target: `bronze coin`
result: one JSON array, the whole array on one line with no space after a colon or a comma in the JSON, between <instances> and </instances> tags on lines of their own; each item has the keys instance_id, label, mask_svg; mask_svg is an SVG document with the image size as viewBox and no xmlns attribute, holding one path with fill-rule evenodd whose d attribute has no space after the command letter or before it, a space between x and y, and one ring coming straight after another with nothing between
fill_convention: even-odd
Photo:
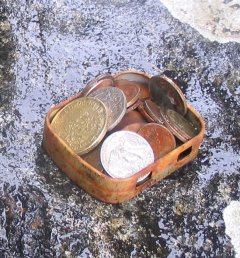
<instances>
[{"instance_id":1,"label":"bronze coin","mask_svg":"<svg viewBox=\"0 0 240 258\"><path fill-rule=\"evenodd\" d=\"M137 132L146 139L149 143L153 150L155 159L156 160L162 157L171 151L176 148L176 142L174 137L172 133L165 127L156 123L149 123L140 128L141 129Z\"/></svg>"},{"instance_id":2,"label":"bronze coin","mask_svg":"<svg viewBox=\"0 0 240 258\"><path fill-rule=\"evenodd\" d=\"M196 134L197 133L194 126L186 119L180 114L173 110L169 109L166 112L171 121L178 130L178 131L182 131L180 132L185 135L185 136L188 140L194 137Z\"/></svg>"},{"instance_id":3,"label":"bronze coin","mask_svg":"<svg viewBox=\"0 0 240 258\"><path fill-rule=\"evenodd\" d=\"M140 93L140 89L136 83L126 80L119 80L115 81L115 87L116 87L122 90L126 98L127 102L127 108L132 105L139 99Z\"/></svg>"},{"instance_id":4,"label":"bronze coin","mask_svg":"<svg viewBox=\"0 0 240 258\"><path fill-rule=\"evenodd\" d=\"M189 140L189 138L183 130L179 130L175 123L177 121L173 122L173 121L168 115L167 111L168 109L162 107L160 110L161 111L161 115L164 121L164 125L177 137L180 141L184 143Z\"/></svg>"},{"instance_id":5,"label":"bronze coin","mask_svg":"<svg viewBox=\"0 0 240 258\"><path fill-rule=\"evenodd\" d=\"M147 99L151 98L150 92L147 84L139 83L137 83L137 84L140 89L140 99Z\"/></svg>"},{"instance_id":6,"label":"bronze coin","mask_svg":"<svg viewBox=\"0 0 240 258\"><path fill-rule=\"evenodd\" d=\"M142 72L131 70L127 71L121 72L115 76L115 80L119 80L126 79L126 80L138 83L142 83L143 84L148 85L149 80L149 76L146 74Z\"/></svg>"},{"instance_id":7,"label":"bronze coin","mask_svg":"<svg viewBox=\"0 0 240 258\"><path fill-rule=\"evenodd\" d=\"M138 106L142 103L139 99L137 102L136 102L132 105L128 107L126 113L130 112L131 111L136 110Z\"/></svg>"},{"instance_id":8,"label":"bronze coin","mask_svg":"<svg viewBox=\"0 0 240 258\"><path fill-rule=\"evenodd\" d=\"M145 74L143 72L133 71L126 71L119 74L115 77L115 82L118 80L123 80L123 79L134 82L139 86L140 90L140 99L146 99L150 98L150 94L148 86L149 81L149 77Z\"/></svg>"},{"instance_id":9,"label":"bronze coin","mask_svg":"<svg viewBox=\"0 0 240 258\"><path fill-rule=\"evenodd\" d=\"M139 112L140 112L147 121L151 123L155 122L153 118L147 113L143 105L144 104L140 104L138 107Z\"/></svg>"},{"instance_id":10,"label":"bronze coin","mask_svg":"<svg viewBox=\"0 0 240 258\"><path fill-rule=\"evenodd\" d=\"M144 125L148 123L146 121L143 117L138 111L132 111L130 112L125 114L121 121L120 122L111 132L111 133L116 131L125 130L136 132Z\"/></svg>"},{"instance_id":11,"label":"bronze coin","mask_svg":"<svg viewBox=\"0 0 240 258\"><path fill-rule=\"evenodd\" d=\"M181 90L177 85L176 83L171 80L171 79L164 75L160 75L162 76L153 76L149 81L149 89L154 101L161 106L172 109L176 110L179 114L185 115L187 111L187 107L186 100Z\"/></svg>"},{"instance_id":12,"label":"bronze coin","mask_svg":"<svg viewBox=\"0 0 240 258\"><path fill-rule=\"evenodd\" d=\"M157 104L150 100L145 100L143 106L146 111L151 117L154 121L154 122L164 125L164 121L161 115L161 107L157 105Z\"/></svg>"},{"instance_id":13,"label":"bronze coin","mask_svg":"<svg viewBox=\"0 0 240 258\"><path fill-rule=\"evenodd\" d=\"M114 86L114 80L112 76L110 74L106 73L98 76L89 82L87 84L83 90L82 91L82 96L87 96L92 92L95 90L105 87L112 86Z\"/></svg>"},{"instance_id":14,"label":"bronze coin","mask_svg":"<svg viewBox=\"0 0 240 258\"><path fill-rule=\"evenodd\" d=\"M100 156L100 152L103 140L101 143L96 146L98 147L96 147L91 151L86 154L82 155L81 157L88 163L93 167L98 170L98 171L103 172L104 170L101 163Z\"/></svg>"}]
</instances>

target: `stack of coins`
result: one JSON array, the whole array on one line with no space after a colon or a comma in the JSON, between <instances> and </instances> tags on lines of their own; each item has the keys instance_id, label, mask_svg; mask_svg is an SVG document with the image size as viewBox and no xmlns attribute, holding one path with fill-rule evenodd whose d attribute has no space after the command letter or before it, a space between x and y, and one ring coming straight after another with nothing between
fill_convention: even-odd
<instances>
[{"instance_id":1,"label":"stack of coins","mask_svg":"<svg viewBox=\"0 0 240 258\"><path fill-rule=\"evenodd\" d=\"M154 76L149 79L135 73L124 74L114 79L110 74L106 73L98 76L94 79L87 83L86 87L82 90L81 97L77 98L66 105L55 115L51 123L53 131L76 153L80 156L94 168L101 172L105 172L110 176L114 178L125 178L133 175L170 152L176 148L176 138L184 143L196 135L197 131L186 115L188 111L185 98L179 87L170 79L164 75L160 76ZM143 180L148 176L146 175L138 179L138 182Z\"/></svg>"},{"instance_id":2,"label":"stack of coins","mask_svg":"<svg viewBox=\"0 0 240 258\"><path fill-rule=\"evenodd\" d=\"M149 90L151 94L152 98L151 100L145 100L139 108L140 112L146 117L150 117L148 121L153 120L154 122L164 126L169 129L172 134L183 143L186 142L192 138L198 133L198 129L187 118L187 103L185 98L181 90L173 80L164 75L159 76L153 76L149 81Z\"/></svg>"}]
</instances>

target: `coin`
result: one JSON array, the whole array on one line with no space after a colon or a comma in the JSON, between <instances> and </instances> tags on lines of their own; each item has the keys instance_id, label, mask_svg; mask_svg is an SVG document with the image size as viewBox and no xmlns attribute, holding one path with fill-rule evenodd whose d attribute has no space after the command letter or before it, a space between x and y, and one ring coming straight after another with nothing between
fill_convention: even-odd
<instances>
[{"instance_id":1,"label":"coin","mask_svg":"<svg viewBox=\"0 0 240 258\"><path fill-rule=\"evenodd\" d=\"M179 119L179 121L173 119L173 116L171 119L171 111L169 114L169 109L163 108L161 108L161 114L164 121L164 125L181 141L184 143L185 142L189 140L191 138L183 131L185 130L181 130L180 126L177 126L177 123L182 119ZM184 120L184 117L179 114L179 116L181 116ZM176 112L178 114L175 110L174 112Z\"/></svg>"},{"instance_id":2,"label":"coin","mask_svg":"<svg viewBox=\"0 0 240 258\"><path fill-rule=\"evenodd\" d=\"M161 114L161 107L157 105L157 104L150 100L145 100L143 106L146 111L148 114L153 120L155 122L163 125L164 123L164 121Z\"/></svg>"},{"instance_id":3,"label":"coin","mask_svg":"<svg viewBox=\"0 0 240 258\"><path fill-rule=\"evenodd\" d=\"M128 131L120 131L114 133L107 137L105 141L103 142L100 154L102 164L105 170L111 177L116 178L125 178L130 177L150 164L154 162L154 156L153 151L150 145L143 137L136 133ZM139 180L143 180L147 175L138 179Z\"/></svg>"},{"instance_id":4,"label":"coin","mask_svg":"<svg viewBox=\"0 0 240 258\"><path fill-rule=\"evenodd\" d=\"M147 99L151 98L151 94L150 93L147 85L142 83L137 83L137 84L140 89L140 99Z\"/></svg>"},{"instance_id":5,"label":"coin","mask_svg":"<svg viewBox=\"0 0 240 258\"><path fill-rule=\"evenodd\" d=\"M180 114L173 110L169 109L166 112L171 121L175 126L188 140L192 138L196 135L196 131L193 125L186 119Z\"/></svg>"},{"instance_id":6,"label":"coin","mask_svg":"<svg viewBox=\"0 0 240 258\"><path fill-rule=\"evenodd\" d=\"M110 74L106 73L105 73L98 76L89 82L87 84L82 91L82 96L88 96L92 91L105 87L109 86L113 86L114 84L114 80L113 78Z\"/></svg>"},{"instance_id":7,"label":"coin","mask_svg":"<svg viewBox=\"0 0 240 258\"><path fill-rule=\"evenodd\" d=\"M138 132L138 134L139 134L145 138L149 143L154 153L155 160L156 160L162 157L171 151L176 148L176 142L174 137L172 133L165 127L156 123L148 123L140 128Z\"/></svg>"},{"instance_id":8,"label":"coin","mask_svg":"<svg viewBox=\"0 0 240 258\"><path fill-rule=\"evenodd\" d=\"M104 170L104 169L101 162L100 157L100 152L102 143L99 143L94 149L87 153L83 155L80 156L89 164L98 170L98 171L103 172Z\"/></svg>"},{"instance_id":9,"label":"coin","mask_svg":"<svg viewBox=\"0 0 240 258\"><path fill-rule=\"evenodd\" d=\"M108 127L108 131L112 130L115 126L119 123L126 112L126 107L127 103L126 102L126 98L122 91L120 89L113 87L106 87L95 91L89 94L89 96L96 98L100 100L104 103L108 110L109 114Z\"/></svg>"},{"instance_id":10,"label":"coin","mask_svg":"<svg viewBox=\"0 0 240 258\"><path fill-rule=\"evenodd\" d=\"M142 102L139 100L132 105L127 108L126 113L130 112L137 109L138 107Z\"/></svg>"},{"instance_id":11,"label":"coin","mask_svg":"<svg viewBox=\"0 0 240 258\"><path fill-rule=\"evenodd\" d=\"M131 82L127 80L118 80L116 81L115 82L115 87L116 87L122 90L126 98L127 102L127 108L132 105L139 99L140 93L140 88L133 82Z\"/></svg>"},{"instance_id":12,"label":"coin","mask_svg":"<svg viewBox=\"0 0 240 258\"><path fill-rule=\"evenodd\" d=\"M195 115L189 108L187 112L187 113L184 117L192 124L195 129L196 134L197 134L201 131L201 127L202 129L200 122L199 124L199 120Z\"/></svg>"},{"instance_id":13,"label":"coin","mask_svg":"<svg viewBox=\"0 0 240 258\"><path fill-rule=\"evenodd\" d=\"M104 104L100 100L88 97L83 97L72 101L59 111L53 119L51 125L52 128L57 135L71 147L73 151L80 155L88 152L94 148L103 138L106 133L107 129L107 125L108 119L107 114L107 110Z\"/></svg>"},{"instance_id":14,"label":"coin","mask_svg":"<svg viewBox=\"0 0 240 258\"><path fill-rule=\"evenodd\" d=\"M176 110L179 114L185 115L187 111L187 107L186 100L182 92L178 86L171 79L164 75L160 75L162 76L153 76L149 81L149 89L154 101L161 106L172 109Z\"/></svg>"},{"instance_id":15,"label":"coin","mask_svg":"<svg viewBox=\"0 0 240 258\"><path fill-rule=\"evenodd\" d=\"M127 113L126 113L118 125L114 128L112 132L123 130L126 130L136 132L144 125L147 123L146 121L141 114L137 111L132 111Z\"/></svg>"},{"instance_id":16,"label":"coin","mask_svg":"<svg viewBox=\"0 0 240 258\"><path fill-rule=\"evenodd\" d=\"M118 80L122 80L124 79L130 81L131 81L137 84L140 89L140 99L145 99L150 98L150 93L148 88L149 78L148 76L140 72L134 71L127 71L122 73L121 73L116 76L115 78L115 82Z\"/></svg>"},{"instance_id":17,"label":"coin","mask_svg":"<svg viewBox=\"0 0 240 258\"><path fill-rule=\"evenodd\" d=\"M155 122L153 118L147 113L142 103L138 106L139 113L140 112L147 121L151 123Z\"/></svg>"},{"instance_id":18,"label":"coin","mask_svg":"<svg viewBox=\"0 0 240 258\"><path fill-rule=\"evenodd\" d=\"M143 84L148 85L149 79L149 78L145 73L137 71L124 71L126 72L122 72L115 76L115 80L119 80L126 79L126 80L138 83L142 83Z\"/></svg>"}]
</instances>

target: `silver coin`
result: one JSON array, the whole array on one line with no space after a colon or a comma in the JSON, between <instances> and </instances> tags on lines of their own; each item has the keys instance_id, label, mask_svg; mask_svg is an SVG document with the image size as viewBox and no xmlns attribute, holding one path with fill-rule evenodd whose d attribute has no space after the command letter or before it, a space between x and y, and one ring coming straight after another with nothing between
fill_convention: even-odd
<instances>
[{"instance_id":1,"label":"silver coin","mask_svg":"<svg viewBox=\"0 0 240 258\"><path fill-rule=\"evenodd\" d=\"M111 177L116 178L126 178L131 176L138 172L150 164L154 162L154 154L152 149L150 145L143 137L136 133L128 131L119 131L112 134L106 138L102 145L100 153L100 158L103 166L105 170ZM143 177L139 177L138 181L142 181L147 175Z\"/></svg>"},{"instance_id":2,"label":"silver coin","mask_svg":"<svg viewBox=\"0 0 240 258\"><path fill-rule=\"evenodd\" d=\"M108 131L112 130L121 120L126 112L127 103L126 98L124 94L120 89L113 87L106 87L95 91L89 94L89 97L93 97L98 99L102 101L108 109L109 113L108 127Z\"/></svg>"}]
</instances>

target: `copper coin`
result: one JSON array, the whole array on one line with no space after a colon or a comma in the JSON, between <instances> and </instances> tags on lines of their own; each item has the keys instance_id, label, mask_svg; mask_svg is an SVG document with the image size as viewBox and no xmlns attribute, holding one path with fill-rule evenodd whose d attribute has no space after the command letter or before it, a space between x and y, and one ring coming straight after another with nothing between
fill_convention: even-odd
<instances>
[{"instance_id":1,"label":"copper coin","mask_svg":"<svg viewBox=\"0 0 240 258\"><path fill-rule=\"evenodd\" d=\"M172 119L168 116L167 111L169 109L163 108L160 109L162 117L164 121L164 125L183 143L189 140L189 138L184 131L180 130L176 127L175 122L177 121L173 122Z\"/></svg>"},{"instance_id":2,"label":"copper coin","mask_svg":"<svg viewBox=\"0 0 240 258\"><path fill-rule=\"evenodd\" d=\"M146 121L141 114L137 111L132 111L130 112L125 114L121 121L120 122L111 132L119 131L122 130L126 130L136 132L144 125L147 123Z\"/></svg>"},{"instance_id":3,"label":"copper coin","mask_svg":"<svg viewBox=\"0 0 240 258\"><path fill-rule=\"evenodd\" d=\"M116 81L115 82L115 87L116 87L122 90L126 98L127 102L127 108L132 105L139 99L140 93L140 88L133 82L131 82L127 80L118 80Z\"/></svg>"},{"instance_id":4,"label":"copper coin","mask_svg":"<svg viewBox=\"0 0 240 258\"><path fill-rule=\"evenodd\" d=\"M171 151L176 148L176 142L174 137L172 133L165 127L156 123L149 123L140 128L141 129L137 132L142 136L148 141L152 148L154 153L155 160L156 160L162 157Z\"/></svg>"},{"instance_id":5,"label":"copper coin","mask_svg":"<svg viewBox=\"0 0 240 258\"><path fill-rule=\"evenodd\" d=\"M128 71L121 73L115 77L115 81L120 80L126 79L126 80L134 82L139 86L140 90L140 99L147 99L151 97L150 94L148 86L149 82L149 77L146 75L140 72L134 71Z\"/></svg>"},{"instance_id":6,"label":"copper coin","mask_svg":"<svg viewBox=\"0 0 240 258\"><path fill-rule=\"evenodd\" d=\"M140 104L138 107L139 112L140 112L147 121L151 123L155 122L153 118L147 113L143 105L144 104Z\"/></svg>"},{"instance_id":7,"label":"copper coin","mask_svg":"<svg viewBox=\"0 0 240 258\"><path fill-rule=\"evenodd\" d=\"M127 71L119 73L116 77L115 75L115 80L119 80L126 79L126 80L138 83L142 83L143 84L148 85L149 81L149 77L145 74L141 72L135 71Z\"/></svg>"},{"instance_id":8,"label":"copper coin","mask_svg":"<svg viewBox=\"0 0 240 258\"><path fill-rule=\"evenodd\" d=\"M155 122L163 125L164 123L164 121L161 115L161 110L160 112L161 107L157 105L157 104L150 100L145 100L143 106L146 111L151 117L154 121Z\"/></svg>"},{"instance_id":9,"label":"copper coin","mask_svg":"<svg viewBox=\"0 0 240 258\"><path fill-rule=\"evenodd\" d=\"M170 119L170 120L178 130L179 131L186 136L188 140L194 137L196 134L197 133L195 127L186 119L180 114L173 110L169 109L166 111L168 116Z\"/></svg>"},{"instance_id":10,"label":"copper coin","mask_svg":"<svg viewBox=\"0 0 240 258\"><path fill-rule=\"evenodd\" d=\"M100 153L102 142L101 143L96 146L98 147L96 147L92 150L86 154L82 155L81 157L88 163L99 171L102 172L104 171L100 158Z\"/></svg>"},{"instance_id":11,"label":"copper coin","mask_svg":"<svg viewBox=\"0 0 240 258\"><path fill-rule=\"evenodd\" d=\"M176 83L171 80L171 79L164 75L160 75L162 76L154 76L150 79L149 84L149 89L154 101L161 106L172 109L176 110L179 114L185 115L187 111L187 107L186 100L181 90L177 85Z\"/></svg>"},{"instance_id":12,"label":"copper coin","mask_svg":"<svg viewBox=\"0 0 240 258\"><path fill-rule=\"evenodd\" d=\"M96 98L100 100L104 103L107 108L109 112L108 127L108 131L112 130L121 120L126 112L126 104L127 106L126 98L122 91L119 89L115 87L106 87L96 90L89 94L89 96Z\"/></svg>"},{"instance_id":13,"label":"copper coin","mask_svg":"<svg viewBox=\"0 0 240 258\"><path fill-rule=\"evenodd\" d=\"M147 84L139 83L137 83L137 84L140 89L140 99L147 99L151 98L150 92Z\"/></svg>"},{"instance_id":14,"label":"copper coin","mask_svg":"<svg viewBox=\"0 0 240 258\"><path fill-rule=\"evenodd\" d=\"M138 107L142 102L139 100L132 105L128 107L126 113L130 112L137 109Z\"/></svg>"},{"instance_id":15,"label":"copper coin","mask_svg":"<svg viewBox=\"0 0 240 258\"><path fill-rule=\"evenodd\" d=\"M114 80L112 76L110 74L106 73L98 76L89 82L87 84L83 90L82 91L82 96L87 96L93 91L104 87L113 86L114 84Z\"/></svg>"}]
</instances>

